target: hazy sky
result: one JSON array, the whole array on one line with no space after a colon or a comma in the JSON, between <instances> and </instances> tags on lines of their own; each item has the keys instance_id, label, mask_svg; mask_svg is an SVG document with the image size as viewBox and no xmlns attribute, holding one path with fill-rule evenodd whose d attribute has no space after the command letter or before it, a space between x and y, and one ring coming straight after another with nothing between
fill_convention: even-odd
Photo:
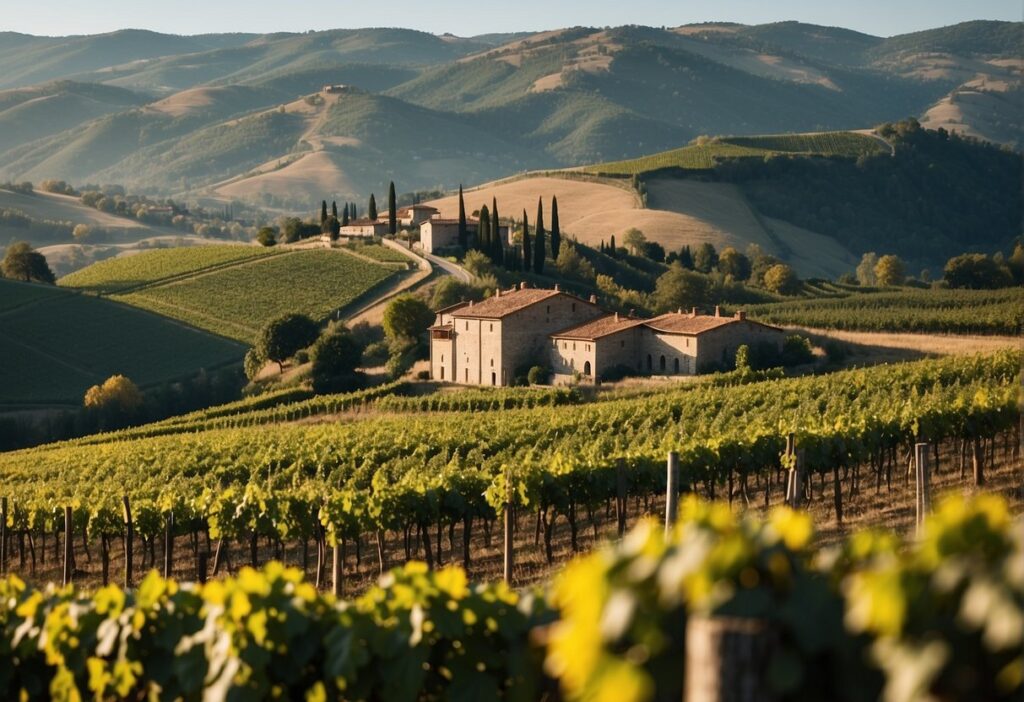
<instances>
[{"instance_id":1,"label":"hazy sky","mask_svg":"<svg viewBox=\"0 0 1024 702\"><path fill-rule=\"evenodd\" d=\"M316 0L102 0L93 3L85 0L0 0L0 30L49 35L100 33L128 27L173 33L302 31L316 29L380 26L413 28L435 33L450 32L461 35L543 29L577 25L597 26L631 24L658 26L720 20L751 24L789 20L844 27L886 36L976 19L1022 20L1022 0L797 0L519 0L499 2L471 2L451 0L391 0L368 2Z\"/></svg>"}]
</instances>

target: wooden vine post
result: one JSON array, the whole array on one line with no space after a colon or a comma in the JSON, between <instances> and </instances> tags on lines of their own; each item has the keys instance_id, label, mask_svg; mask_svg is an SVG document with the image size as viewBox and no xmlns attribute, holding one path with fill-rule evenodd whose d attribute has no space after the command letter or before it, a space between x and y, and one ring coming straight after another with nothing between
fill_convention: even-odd
<instances>
[{"instance_id":1,"label":"wooden vine post","mask_svg":"<svg viewBox=\"0 0 1024 702\"><path fill-rule=\"evenodd\" d=\"M514 525L512 504L513 498L513 489L510 472L506 471L506 493L503 512L504 532L503 557L503 574L504 582L510 584L512 579L513 557L513 549Z\"/></svg>"},{"instance_id":2,"label":"wooden vine post","mask_svg":"<svg viewBox=\"0 0 1024 702\"><path fill-rule=\"evenodd\" d=\"M62 584L65 586L72 582L73 578L73 529L72 508L69 506L65 506L64 511L65 526L64 533L63 568L63 575Z\"/></svg>"},{"instance_id":3,"label":"wooden vine post","mask_svg":"<svg viewBox=\"0 0 1024 702\"><path fill-rule=\"evenodd\" d=\"M197 555L197 579L200 584L205 584L207 580L207 574L208 554L205 550L200 550Z\"/></svg>"},{"instance_id":4,"label":"wooden vine post","mask_svg":"<svg viewBox=\"0 0 1024 702\"><path fill-rule=\"evenodd\" d=\"M676 521L678 511L679 479L679 456L678 452L672 451L668 453L667 462L666 512L665 515L665 532L666 536L670 533Z\"/></svg>"},{"instance_id":5,"label":"wooden vine post","mask_svg":"<svg viewBox=\"0 0 1024 702\"><path fill-rule=\"evenodd\" d=\"M916 498L915 527L915 534L918 539L922 536L925 518L930 508L930 480L929 447L928 443L916 443L915 448L915 476Z\"/></svg>"},{"instance_id":6,"label":"wooden vine post","mask_svg":"<svg viewBox=\"0 0 1024 702\"><path fill-rule=\"evenodd\" d=\"M624 459L620 458L616 462L616 512L618 536L622 538L625 532L626 522L627 488L626 483L626 475L624 463Z\"/></svg>"},{"instance_id":7,"label":"wooden vine post","mask_svg":"<svg viewBox=\"0 0 1024 702\"><path fill-rule=\"evenodd\" d=\"M0 572L6 572L8 558L7 547L8 537L7 532L8 504L7 496L0 498Z\"/></svg>"},{"instance_id":8,"label":"wooden vine post","mask_svg":"<svg viewBox=\"0 0 1024 702\"><path fill-rule=\"evenodd\" d=\"M332 592L336 597L342 595L342 578L343 562L340 541L336 541L333 547L332 574Z\"/></svg>"},{"instance_id":9,"label":"wooden vine post","mask_svg":"<svg viewBox=\"0 0 1024 702\"><path fill-rule=\"evenodd\" d=\"M129 498L126 494L123 498L123 512L125 527L124 549L125 555L124 589L132 588L133 547L134 537L134 528Z\"/></svg>"},{"instance_id":10,"label":"wooden vine post","mask_svg":"<svg viewBox=\"0 0 1024 702\"><path fill-rule=\"evenodd\" d=\"M746 618L694 616L687 621L685 648L685 681L684 702L771 702L774 698L770 691L768 676L770 658L776 643L773 633L764 620Z\"/></svg>"},{"instance_id":11,"label":"wooden vine post","mask_svg":"<svg viewBox=\"0 0 1024 702\"><path fill-rule=\"evenodd\" d=\"M164 578L170 578L172 573L173 563L174 529L174 516L172 511L169 511L165 518L164 551L164 563L163 572Z\"/></svg>"}]
</instances>

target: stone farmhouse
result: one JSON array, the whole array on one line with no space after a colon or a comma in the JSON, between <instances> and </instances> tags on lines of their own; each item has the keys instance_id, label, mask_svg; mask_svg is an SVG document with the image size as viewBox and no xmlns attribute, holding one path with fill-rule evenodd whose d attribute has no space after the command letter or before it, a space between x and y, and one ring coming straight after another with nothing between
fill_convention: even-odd
<instances>
[{"instance_id":1,"label":"stone farmhouse","mask_svg":"<svg viewBox=\"0 0 1024 702\"><path fill-rule=\"evenodd\" d=\"M343 237L379 237L388 233L389 228L389 224L386 218L373 220L366 218L349 221L349 224L340 227L339 231L339 235Z\"/></svg>"},{"instance_id":2,"label":"stone farmhouse","mask_svg":"<svg viewBox=\"0 0 1024 702\"><path fill-rule=\"evenodd\" d=\"M458 245L458 219L445 219L437 217L433 217L420 223L420 246L425 253L433 253ZM467 217L467 235L472 242L478 233L479 220ZM501 224L499 228L499 236L507 246L511 246L509 225Z\"/></svg>"},{"instance_id":3,"label":"stone farmhouse","mask_svg":"<svg viewBox=\"0 0 1024 702\"><path fill-rule=\"evenodd\" d=\"M782 329L746 319L743 311L725 318L716 306L714 316L679 311L645 319L605 312L592 296L588 301L562 291L556 286L554 290L531 289L522 284L516 289L496 292L495 296L478 303L461 303L439 311L430 332L430 370L433 379L462 384L508 386L526 364L545 363L552 368L556 382L565 382L578 374L585 380L595 381L620 366L639 374L674 376L693 375L712 365L732 366L739 345L767 343L781 349L784 335Z\"/></svg>"}]
</instances>

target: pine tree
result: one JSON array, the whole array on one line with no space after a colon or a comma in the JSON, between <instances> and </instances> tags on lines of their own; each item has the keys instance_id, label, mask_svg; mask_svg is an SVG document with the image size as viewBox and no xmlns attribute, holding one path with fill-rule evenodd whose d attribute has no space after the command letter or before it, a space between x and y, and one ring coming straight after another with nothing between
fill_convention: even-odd
<instances>
[{"instance_id":1,"label":"pine tree","mask_svg":"<svg viewBox=\"0 0 1024 702\"><path fill-rule=\"evenodd\" d=\"M535 237L533 249L533 254L534 258L533 265L534 272L539 275L543 273L544 265L546 254L544 221L543 218L543 207L542 198L538 199L538 210L535 225Z\"/></svg>"},{"instance_id":2,"label":"pine tree","mask_svg":"<svg viewBox=\"0 0 1024 702\"><path fill-rule=\"evenodd\" d=\"M478 227L478 234L477 249L489 257L493 262L493 252L490 245L491 235L491 220L489 210L485 204L480 211Z\"/></svg>"},{"instance_id":3,"label":"pine tree","mask_svg":"<svg viewBox=\"0 0 1024 702\"><path fill-rule=\"evenodd\" d=\"M394 182L392 181L389 186L388 205L389 231L390 235L395 235L397 232L397 215L396 198Z\"/></svg>"},{"instance_id":4,"label":"pine tree","mask_svg":"<svg viewBox=\"0 0 1024 702\"><path fill-rule=\"evenodd\" d=\"M337 219L339 219L336 201L332 201L331 212L332 210L332 215Z\"/></svg>"},{"instance_id":5,"label":"pine tree","mask_svg":"<svg viewBox=\"0 0 1024 702\"><path fill-rule=\"evenodd\" d=\"M460 183L459 190L459 200L458 231L458 242L463 251L467 250L468 240L468 232L462 185Z\"/></svg>"},{"instance_id":6,"label":"pine tree","mask_svg":"<svg viewBox=\"0 0 1024 702\"><path fill-rule=\"evenodd\" d=\"M369 220L374 221L378 220L378 215L375 198L375 194L371 193L368 205L368 216Z\"/></svg>"},{"instance_id":7,"label":"pine tree","mask_svg":"<svg viewBox=\"0 0 1024 702\"><path fill-rule=\"evenodd\" d=\"M326 200L323 200L321 208L320 219L321 227L323 227L328 217L327 205Z\"/></svg>"},{"instance_id":8,"label":"pine tree","mask_svg":"<svg viewBox=\"0 0 1024 702\"><path fill-rule=\"evenodd\" d=\"M523 270L529 270L532 264L532 251L527 214L524 208L522 218L522 260Z\"/></svg>"},{"instance_id":9,"label":"pine tree","mask_svg":"<svg viewBox=\"0 0 1024 702\"><path fill-rule=\"evenodd\" d=\"M551 222L551 242L552 256L553 260L557 260L561 246L561 237L559 221L557 197L553 195L552 199Z\"/></svg>"}]
</instances>

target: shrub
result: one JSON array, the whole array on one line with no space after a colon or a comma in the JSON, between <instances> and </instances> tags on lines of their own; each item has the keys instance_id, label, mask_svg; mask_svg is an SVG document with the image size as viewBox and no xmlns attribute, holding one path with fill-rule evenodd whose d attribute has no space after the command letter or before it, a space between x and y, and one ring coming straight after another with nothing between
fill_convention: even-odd
<instances>
[{"instance_id":1,"label":"shrub","mask_svg":"<svg viewBox=\"0 0 1024 702\"><path fill-rule=\"evenodd\" d=\"M362 354L362 367L374 367L384 365L387 361L390 354L389 347L386 341L378 341L367 345Z\"/></svg>"},{"instance_id":2,"label":"shrub","mask_svg":"<svg viewBox=\"0 0 1024 702\"><path fill-rule=\"evenodd\" d=\"M536 365L529 369L527 376L528 383L532 385L546 385L548 382L550 374L550 370L544 366Z\"/></svg>"},{"instance_id":3,"label":"shrub","mask_svg":"<svg viewBox=\"0 0 1024 702\"><path fill-rule=\"evenodd\" d=\"M797 335L792 335L785 338L781 354L781 359L782 365L787 367L806 364L814 361L814 357L812 347L810 342L807 338Z\"/></svg>"}]
</instances>

